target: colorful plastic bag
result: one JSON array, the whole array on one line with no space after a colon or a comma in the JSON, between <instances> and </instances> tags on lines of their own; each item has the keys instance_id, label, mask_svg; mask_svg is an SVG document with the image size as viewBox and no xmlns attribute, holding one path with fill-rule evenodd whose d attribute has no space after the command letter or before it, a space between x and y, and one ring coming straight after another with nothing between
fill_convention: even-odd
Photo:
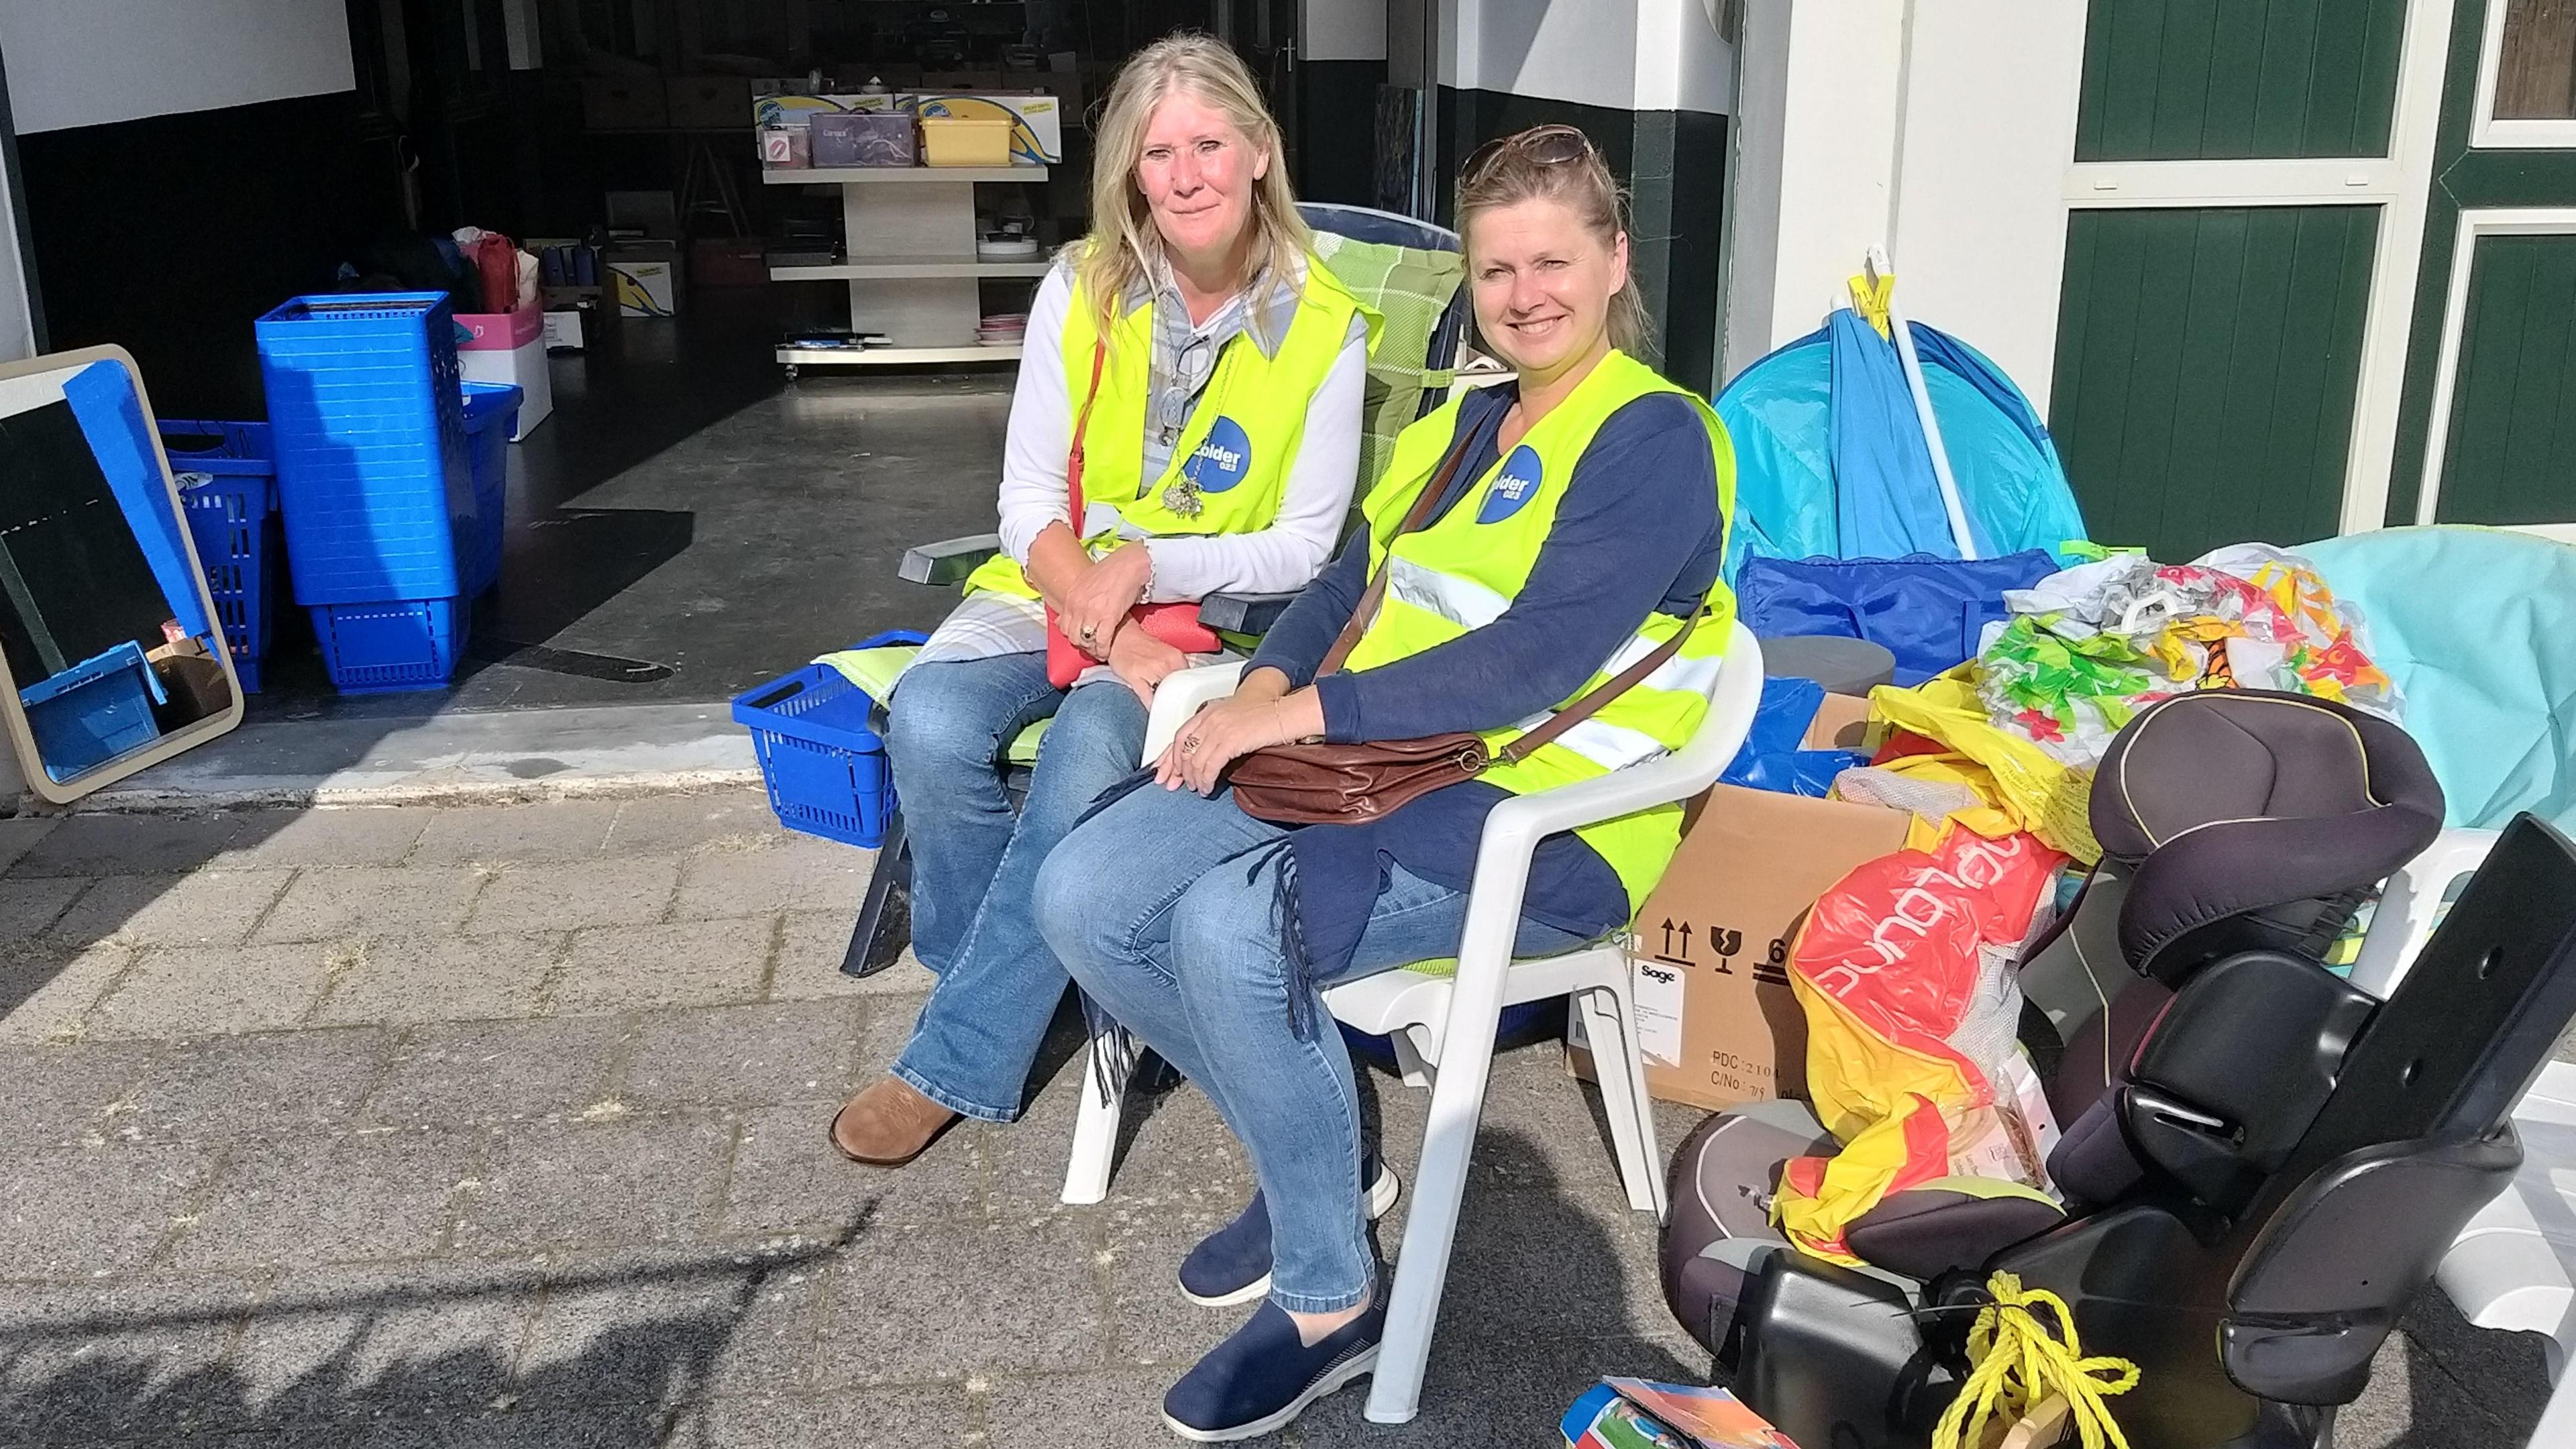
<instances>
[{"instance_id":1,"label":"colorful plastic bag","mask_svg":"<svg viewBox=\"0 0 2576 1449\"><path fill-rule=\"evenodd\" d=\"M2049 846L2089 865L2101 854L2089 828L2090 771L2067 766L2026 737L1996 726L1963 668L1908 690L1885 685L1871 693L1872 716L1937 742L1985 769L1992 777L1997 804Z\"/></svg>"},{"instance_id":2,"label":"colorful plastic bag","mask_svg":"<svg viewBox=\"0 0 2576 1449\"><path fill-rule=\"evenodd\" d=\"M2171 694L2204 688L2239 687L2306 693L2396 717L2402 702L2391 679L2368 657L2360 612L2341 602L2305 558L2264 544L2242 544L2215 550L2188 565L2164 566L2140 556L2113 556L2060 572L2004 597L2013 618L1987 632L1974 676L1991 720L2069 765L2089 767L2139 708Z\"/></svg>"},{"instance_id":3,"label":"colorful plastic bag","mask_svg":"<svg viewBox=\"0 0 2576 1449\"><path fill-rule=\"evenodd\" d=\"M1831 1158L1796 1158L1784 1167L1773 1215L1793 1242L1811 1253L1853 1263L1843 1231L1888 1194L1956 1175L1996 1178L2042 1198L2046 1181L2034 1131L2013 1093L1996 1091L2006 1063L2016 1057L2021 998L2013 971L2022 947L2039 925L2064 856L2026 833L1991 839L1956 830L1934 852L1903 851L1860 865L1816 901L1791 950L1790 980L1808 1023L1807 1084L1816 1115L1843 1148Z\"/></svg>"}]
</instances>

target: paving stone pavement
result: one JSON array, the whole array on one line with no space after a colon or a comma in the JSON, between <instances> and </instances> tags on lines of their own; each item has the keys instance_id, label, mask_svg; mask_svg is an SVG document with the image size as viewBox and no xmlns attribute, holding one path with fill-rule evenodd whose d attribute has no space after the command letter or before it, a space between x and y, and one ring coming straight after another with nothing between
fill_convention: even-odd
<instances>
[{"instance_id":1,"label":"paving stone pavement","mask_svg":"<svg viewBox=\"0 0 2576 1449\"><path fill-rule=\"evenodd\" d=\"M1186 1304L1170 1280L1180 1254L1249 1195L1248 1174L1216 1114L1188 1087L1146 1104L1108 1202L1076 1210L1055 1202L1079 1082L1072 1022L1059 1020L1029 1119L1012 1128L962 1127L896 1174L847 1165L824 1141L829 1109L897 1050L931 978L911 961L861 983L836 972L869 855L776 830L755 791L645 801L0 820L0 1171L0 1446L815 1446L1161 1446L1160 1390L1240 1319ZM1626 1211L1592 1097L1538 1047L1499 1060L1421 1418L1398 1429L1364 1424L1361 1389L1337 1394L1272 1442L1301 1446L1549 1445L1560 1410L1602 1373L1699 1379L1712 1367L1660 1305L1652 1226ZM2544 1393L2538 1340L2471 1329L2432 1294L2383 1351L2370 1393L2343 1416L2344 1446L2520 1444ZM1390 1160L1411 1167L1424 1099L1370 1072ZM1658 1129L1668 1150L1699 1114L1664 1107ZM1400 1248L1402 1208L1380 1234Z\"/></svg>"}]
</instances>

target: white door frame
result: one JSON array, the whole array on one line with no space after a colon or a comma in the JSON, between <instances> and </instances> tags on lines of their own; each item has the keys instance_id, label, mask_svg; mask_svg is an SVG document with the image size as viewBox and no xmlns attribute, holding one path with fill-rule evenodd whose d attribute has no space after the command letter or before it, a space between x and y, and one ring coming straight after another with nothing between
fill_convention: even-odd
<instances>
[{"instance_id":1,"label":"white door frame","mask_svg":"<svg viewBox=\"0 0 2576 1449\"><path fill-rule=\"evenodd\" d=\"M2548 148L2553 149L2576 149L2576 119L2496 119L2493 114L2499 77L2507 0L2488 0L2482 33L2480 57L2472 113L2471 148L2480 149Z\"/></svg>"},{"instance_id":2,"label":"white door frame","mask_svg":"<svg viewBox=\"0 0 2576 1449\"><path fill-rule=\"evenodd\" d=\"M2391 120L2389 154L2382 157L2070 163L2062 191L2067 209L2363 205L2380 209L2338 533L2363 532L2384 524L2409 336L2429 199L2453 6L2450 0L2408 0Z\"/></svg>"},{"instance_id":3,"label":"white door frame","mask_svg":"<svg viewBox=\"0 0 2576 1449\"><path fill-rule=\"evenodd\" d=\"M2415 523L2426 526L2437 521L2440 488L2465 327L2465 307L2471 283L2477 240L2487 236L2576 235L2576 206L2545 208L2501 208L2461 211L2445 300ZM2572 522L2510 526L2517 529L2576 544L2576 520Z\"/></svg>"}]
</instances>

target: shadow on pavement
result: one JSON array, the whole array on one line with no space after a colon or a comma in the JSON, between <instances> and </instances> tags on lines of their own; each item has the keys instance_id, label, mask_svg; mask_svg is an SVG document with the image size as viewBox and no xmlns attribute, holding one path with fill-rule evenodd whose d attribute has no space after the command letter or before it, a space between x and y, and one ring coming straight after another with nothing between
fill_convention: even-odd
<instances>
[{"instance_id":1,"label":"shadow on pavement","mask_svg":"<svg viewBox=\"0 0 2576 1449\"><path fill-rule=\"evenodd\" d=\"M0 1436L12 1444L56 1446L188 1442L390 1446L433 1443L483 1446L652 1445L662 1440L683 1406L705 1399L736 1357L774 1287L820 1271L864 1230L864 1218L833 1242L754 1250L698 1245L641 1265L550 1270L537 1264L434 1265L435 1275L405 1283L405 1265L378 1265L348 1287L316 1287L311 1274L239 1308L212 1301L193 1311L10 1313L0 1337Z\"/></svg>"}]
</instances>

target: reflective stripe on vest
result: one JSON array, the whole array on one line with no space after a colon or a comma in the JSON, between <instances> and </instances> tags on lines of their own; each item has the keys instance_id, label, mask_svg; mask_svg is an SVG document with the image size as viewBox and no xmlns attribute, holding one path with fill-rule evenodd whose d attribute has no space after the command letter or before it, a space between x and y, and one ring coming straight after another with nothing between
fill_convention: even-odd
<instances>
[{"instance_id":1,"label":"reflective stripe on vest","mask_svg":"<svg viewBox=\"0 0 2576 1449\"><path fill-rule=\"evenodd\" d=\"M1135 307L1112 322L1104 368L1086 427L1085 520L1076 524L1095 551L1113 537L1152 537L1250 533L1274 524L1315 393L1339 357L1355 315L1366 317L1373 346L1380 320L1310 256L1306 286L1276 355L1266 357L1248 334L1228 340L1159 477L1143 478L1141 449L1153 343L1151 305ZM1078 282L1070 298L1061 346L1071 405L1079 411L1091 374L1096 314ZM969 575L966 588L1037 598L1016 560L998 554ZM1176 509L1174 486L1186 477L1189 506Z\"/></svg>"},{"instance_id":2,"label":"reflective stripe on vest","mask_svg":"<svg viewBox=\"0 0 2576 1449\"><path fill-rule=\"evenodd\" d=\"M1511 600L1472 580L1432 569L1399 555L1388 566L1388 592L1402 602L1440 616L1466 630L1483 627L1501 616L1508 608Z\"/></svg>"},{"instance_id":3,"label":"reflective stripe on vest","mask_svg":"<svg viewBox=\"0 0 2576 1449\"><path fill-rule=\"evenodd\" d=\"M1344 667L1361 671L1419 653L1500 618L1526 582L1549 536L1564 488L1600 426L1629 401L1664 391L1691 398L1712 447L1721 521L1732 509L1733 457L1712 409L1633 360L1614 351L1432 525L1397 539L1393 533L1445 455L1456 433L1459 403L1454 400L1400 435L1385 478L1366 500L1373 564L1385 562L1387 595ZM1517 794L1602 774L1678 748L1704 719L1734 617L1733 597L1721 582L1710 593L1707 610L1681 650L1617 699L1520 763L1493 766L1483 778ZM1639 812L1578 831L1619 874L1635 905L1643 902L1678 841L1680 810L1674 806ZM1683 628L1681 619L1658 613L1648 618L1558 709L1642 659ZM1552 709L1484 735L1497 750L1552 715Z\"/></svg>"},{"instance_id":4,"label":"reflective stripe on vest","mask_svg":"<svg viewBox=\"0 0 2576 1449\"><path fill-rule=\"evenodd\" d=\"M1646 731L1609 723L1597 716L1573 726L1555 741L1608 771L1639 763L1668 752L1669 746ZM1705 699L1715 686L1723 654L1699 654L1687 647L1648 673L1634 688L1692 695ZM1586 690L1624 672L1654 651L1662 641L1640 633L1621 646L1586 683ZM1514 723L1512 732L1525 732L1546 722L1555 712L1545 709ZM1692 643L1699 641L1695 630Z\"/></svg>"}]
</instances>

